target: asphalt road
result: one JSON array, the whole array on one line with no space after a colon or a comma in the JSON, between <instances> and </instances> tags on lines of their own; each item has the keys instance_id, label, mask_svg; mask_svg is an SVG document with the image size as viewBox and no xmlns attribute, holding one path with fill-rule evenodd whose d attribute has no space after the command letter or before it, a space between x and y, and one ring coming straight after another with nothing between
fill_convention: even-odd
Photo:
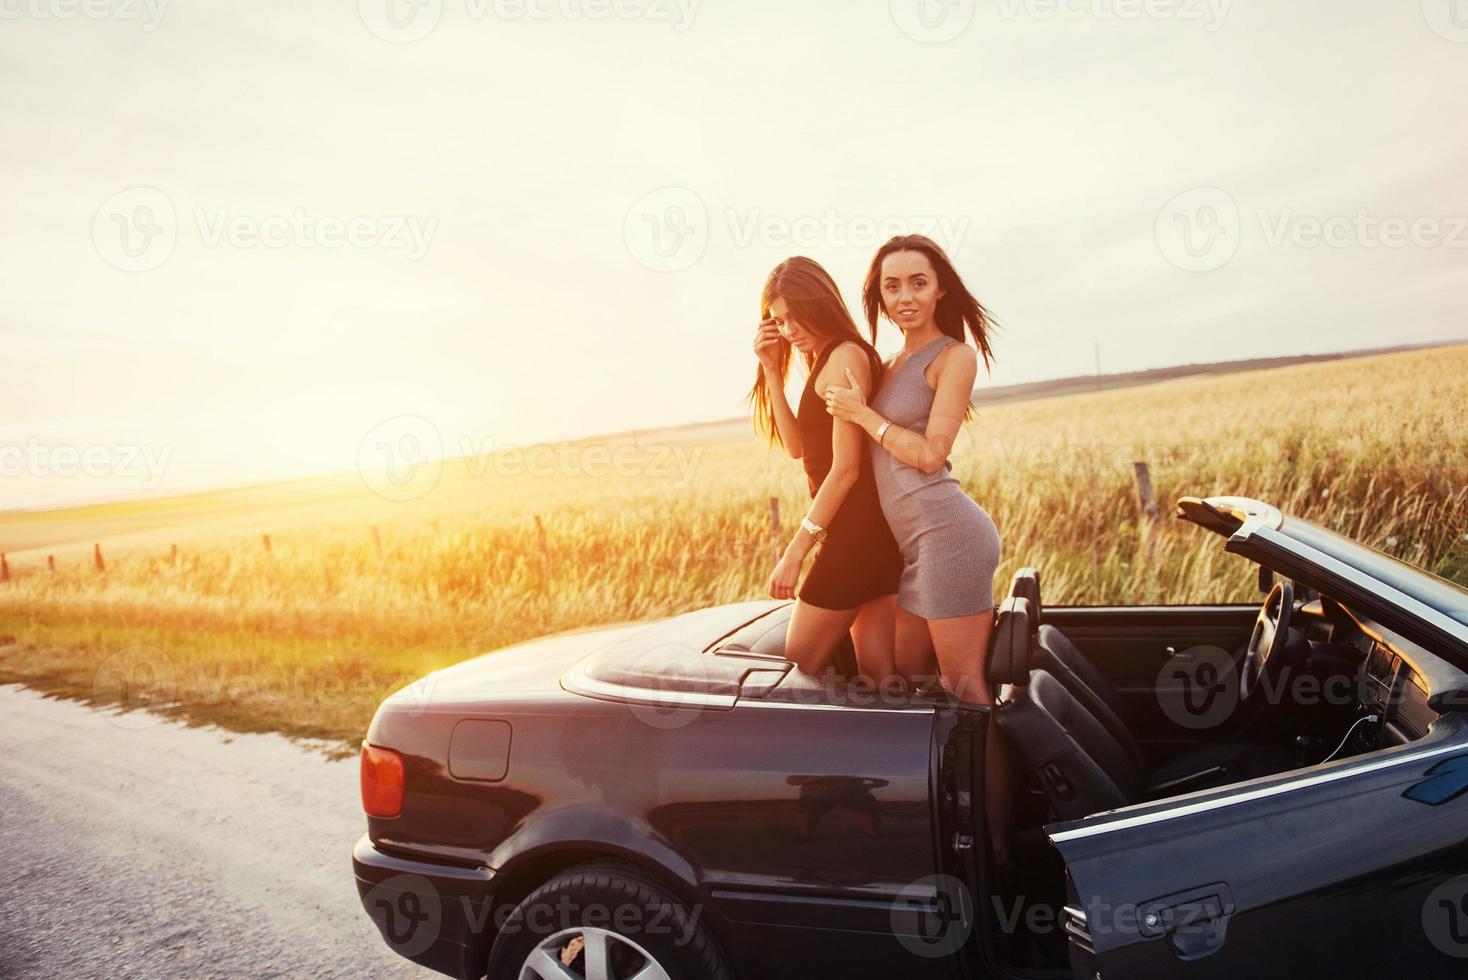
<instances>
[{"instance_id":1,"label":"asphalt road","mask_svg":"<svg viewBox=\"0 0 1468 980\"><path fill-rule=\"evenodd\" d=\"M0 685L0 977L435 977L389 951L359 905L350 863L350 847L365 828L359 805L356 759L328 761L323 754L274 735L243 735L183 725L139 712L120 715L42 696L14 685Z\"/></svg>"}]
</instances>

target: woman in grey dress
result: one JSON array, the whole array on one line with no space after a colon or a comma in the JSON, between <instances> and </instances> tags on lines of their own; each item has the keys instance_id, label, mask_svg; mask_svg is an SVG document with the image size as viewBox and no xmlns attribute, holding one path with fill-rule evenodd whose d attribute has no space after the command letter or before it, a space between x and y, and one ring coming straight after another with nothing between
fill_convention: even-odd
<instances>
[{"instance_id":1,"label":"woman in grey dress","mask_svg":"<svg viewBox=\"0 0 1468 980\"><path fill-rule=\"evenodd\" d=\"M904 331L904 349L889 361L880 389L869 405L856 378L826 390L829 413L861 426L872 439L868 444L882 508L903 555L904 568L899 587L895 645L896 671L910 680L932 674L935 660L945 688L960 700L987 704L993 701L985 672L994 617L993 581L1000 555L1000 538L991 517L966 494L953 474L949 456L962 424L972 411L971 397L980 358L991 364L990 317L961 281L944 251L927 237L913 235L891 239L875 255L863 289L863 306L874 329L880 314ZM965 344L966 329L975 346Z\"/></svg>"}]
</instances>

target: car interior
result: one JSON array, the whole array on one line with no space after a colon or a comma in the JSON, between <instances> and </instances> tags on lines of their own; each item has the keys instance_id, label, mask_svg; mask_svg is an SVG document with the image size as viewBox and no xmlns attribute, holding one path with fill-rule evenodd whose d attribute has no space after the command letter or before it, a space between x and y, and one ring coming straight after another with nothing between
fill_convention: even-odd
<instances>
[{"instance_id":1,"label":"car interior","mask_svg":"<svg viewBox=\"0 0 1468 980\"><path fill-rule=\"evenodd\" d=\"M1106 638L1128 618L1119 612L1104 629L1081 609L1063 610L1053 616L1044 608L1038 571L1024 568L1014 578L1010 597L1000 606L990 663L992 683L1003 686L993 720L1011 760L1012 787L1002 837L1007 843L993 861L998 906L1036 904L1053 909L1065 905L1065 869L1042 829L1048 824L1280 773L1303 770L1422 738L1439 714L1463 708L1468 676L1434 654L1310 589L1260 572L1269 597L1246 618L1233 618L1235 645L1220 643L1229 636L1227 607L1196 607L1195 625L1189 627L1184 607L1172 607L1173 631L1131 641L1132 652L1100 663L1086 654L1083 640L1061 625L1067 621L1099 638L1108 651L1125 650ZM1067 934L1061 929L1032 934L1022 930L1002 931L1001 959L1018 969L1065 970ZM1162 721L1138 708L1145 700L1161 708ZM1157 650L1159 635L1176 638Z\"/></svg>"}]
</instances>

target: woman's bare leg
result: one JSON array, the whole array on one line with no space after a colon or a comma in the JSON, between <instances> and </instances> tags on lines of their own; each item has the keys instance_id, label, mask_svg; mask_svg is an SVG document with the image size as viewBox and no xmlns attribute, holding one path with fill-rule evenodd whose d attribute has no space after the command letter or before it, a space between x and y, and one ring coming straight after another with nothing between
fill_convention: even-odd
<instances>
[{"instance_id":1,"label":"woman's bare leg","mask_svg":"<svg viewBox=\"0 0 1468 980\"><path fill-rule=\"evenodd\" d=\"M869 601L859 608L851 633L857 660L858 673L867 679L875 689L880 690L895 673L895 628L896 598L894 594Z\"/></svg>"},{"instance_id":2,"label":"woman's bare leg","mask_svg":"<svg viewBox=\"0 0 1468 980\"><path fill-rule=\"evenodd\" d=\"M912 684L917 684L937 673L937 663L928 621L898 605L895 610L895 647L894 656L896 673Z\"/></svg>"},{"instance_id":3,"label":"woman's bare leg","mask_svg":"<svg viewBox=\"0 0 1468 980\"><path fill-rule=\"evenodd\" d=\"M981 704L994 704L994 699L987 676L987 666L994 622L994 610L990 608L974 615L927 621L945 688L959 700Z\"/></svg>"},{"instance_id":4,"label":"woman's bare leg","mask_svg":"<svg viewBox=\"0 0 1468 980\"><path fill-rule=\"evenodd\" d=\"M847 610L830 610L814 606L797 599L788 627L785 652L786 658L794 662L799 670L809 675L819 677L826 671L843 637L848 634L857 619L860 607Z\"/></svg>"}]
</instances>

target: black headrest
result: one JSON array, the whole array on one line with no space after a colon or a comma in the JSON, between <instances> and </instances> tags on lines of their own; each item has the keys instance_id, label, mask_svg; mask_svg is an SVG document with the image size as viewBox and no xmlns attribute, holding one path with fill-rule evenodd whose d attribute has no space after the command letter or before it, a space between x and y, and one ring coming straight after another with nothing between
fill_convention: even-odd
<instances>
[{"instance_id":1,"label":"black headrest","mask_svg":"<svg viewBox=\"0 0 1468 980\"><path fill-rule=\"evenodd\" d=\"M988 666L988 678L991 685L996 688L1005 685L1025 686L1028 682L1033 650L1035 629L1032 624L1032 606L1027 598L1011 597L1000 606L994 630Z\"/></svg>"},{"instance_id":2,"label":"black headrest","mask_svg":"<svg viewBox=\"0 0 1468 980\"><path fill-rule=\"evenodd\" d=\"M1038 629L1043 613L1040 585L1040 574L1037 569L1030 567L1018 569L1013 578L1010 593L1012 597L1028 599L1032 608L1032 627Z\"/></svg>"}]
</instances>

